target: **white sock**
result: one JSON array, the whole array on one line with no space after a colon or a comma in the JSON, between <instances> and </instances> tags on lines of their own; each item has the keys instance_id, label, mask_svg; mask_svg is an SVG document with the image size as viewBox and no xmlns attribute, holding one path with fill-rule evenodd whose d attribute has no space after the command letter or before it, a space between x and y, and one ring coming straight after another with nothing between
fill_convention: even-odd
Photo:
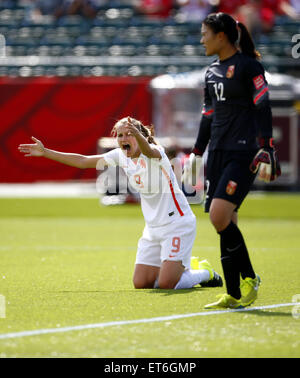
<instances>
[{"instance_id":1,"label":"white sock","mask_svg":"<svg viewBox=\"0 0 300 378\"><path fill-rule=\"evenodd\" d=\"M209 271L205 269L199 270L192 270L188 269L183 272L183 273L180 279L176 285L174 289L184 289L191 288L198 284L202 282L206 282L210 279L210 275Z\"/></svg>"},{"instance_id":2,"label":"white sock","mask_svg":"<svg viewBox=\"0 0 300 378\"><path fill-rule=\"evenodd\" d=\"M158 282L158 278L155 279L157 280L155 280L153 288L156 289L160 288L159 287Z\"/></svg>"}]
</instances>

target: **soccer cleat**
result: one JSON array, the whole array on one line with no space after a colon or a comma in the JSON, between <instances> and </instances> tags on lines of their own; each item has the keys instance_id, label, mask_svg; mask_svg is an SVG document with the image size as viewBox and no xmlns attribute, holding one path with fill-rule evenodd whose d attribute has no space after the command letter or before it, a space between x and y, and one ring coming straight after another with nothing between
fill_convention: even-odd
<instances>
[{"instance_id":1,"label":"soccer cleat","mask_svg":"<svg viewBox=\"0 0 300 378\"><path fill-rule=\"evenodd\" d=\"M248 306L252 304L256 299L257 297L258 289L261 283L261 279L257 274L255 279L253 279L248 277L243 280L242 279L241 285L240 287L242 296L241 300L243 306Z\"/></svg>"},{"instance_id":2,"label":"soccer cleat","mask_svg":"<svg viewBox=\"0 0 300 378\"><path fill-rule=\"evenodd\" d=\"M206 309L218 309L222 308L235 309L240 309L244 308L244 307L241 302L241 299L236 299L230 295L228 294L219 294L221 295L217 295L218 301L208 304L203 307Z\"/></svg>"},{"instance_id":3,"label":"soccer cleat","mask_svg":"<svg viewBox=\"0 0 300 378\"><path fill-rule=\"evenodd\" d=\"M222 287L223 285L223 281L220 275L216 272L215 272L210 264L207 260L204 260L199 262L199 269L205 269L209 271L210 277L209 281L200 283L201 287Z\"/></svg>"},{"instance_id":4,"label":"soccer cleat","mask_svg":"<svg viewBox=\"0 0 300 378\"><path fill-rule=\"evenodd\" d=\"M199 258L197 257L192 256L191 259L191 269L194 270L198 270L199 268Z\"/></svg>"}]
</instances>

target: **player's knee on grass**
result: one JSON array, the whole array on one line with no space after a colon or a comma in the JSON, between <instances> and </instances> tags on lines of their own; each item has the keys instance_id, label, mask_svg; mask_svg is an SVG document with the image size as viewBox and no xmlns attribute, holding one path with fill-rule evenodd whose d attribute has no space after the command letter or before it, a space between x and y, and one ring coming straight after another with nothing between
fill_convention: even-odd
<instances>
[{"instance_id":1,"label":"player's knee on grass","mask_svg":"<svg viewBox=\"0 0 300 378\"><path fill-rule=\"evenodd\" d=\"M174 289L181 277L181 276L185 269L181 261L169 261L167 260L163 262L158 280L158 285L160 289Z\"/></svg>"},{"instance_id":2,"label":"player's knee on grass","mask_svg":"<svg viewBox=\"0 0 300 378\"><path fill-rule=\"evenodd\" d=\"M154 286L155 281L155 277L149 277L141 275L142 274L135 273L133 277L133 284L135 289L142 289L153 288Z\"/></svg>"},{"instance_id":3,"label":"player's knee on grass","mask_svg":"<svg viewBox=\"0 0 300 378\"><path fill-rule=\"evenodd\" d=\"M160 278L158 282L158 285L160 289L174 289L178 281L178 280L171 279L165 278Z\"/></svg>"},{"instance_id":4,"label":"player's knee on grass","mask_svg":"<svg viewBox=\"0 0 300 378\"><path fill-rule=\"evenodd\" d=\"M147 281L143 279L134 277L133 280L133 284L135 289L144 289L153 288L154 286L154 282Z\"/></svg>"},{"instance_id":5,"label":"player's knee on grass","mask_svg":"<svg viewBox=\"0 0 300 378\"><path fill-rule=\"evenodd\" d=\"M155 281L159 273L159 267L150 266L142 264L136 264L134 273L133 278L133 284L136 289L140 289L153 288L154 286Z\"/></svg>"}]
</instances>

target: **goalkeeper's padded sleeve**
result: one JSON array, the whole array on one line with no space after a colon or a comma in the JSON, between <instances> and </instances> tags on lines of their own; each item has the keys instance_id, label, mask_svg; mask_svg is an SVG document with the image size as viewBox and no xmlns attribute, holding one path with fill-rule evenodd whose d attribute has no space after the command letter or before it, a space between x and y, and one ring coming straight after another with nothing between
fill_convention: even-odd
<instances>
[{"instance_id":1,"label":"goalkeeper's padded sleeve","mask_svg":"<svg viewBox=\"0 0 300 378\"><path fill-rule=\"evenodd\" d=\"M205 151L205 150L210 139L211 127L211 125L212 119L204 114L201 120L199 129L198 134L194 148L193 147L192 152L196 155L202 156Z\"/></svg>"},{"instance_id":2,"label":"goalkeeper's padded sleeve","mask_svg":"<svg viewBox=\"0 0 300 378\"><path fill-rule=\"evenodd\" d=\"M272 125L272 113L270 105L268 100L264 102L264 106L257 107L256 110L256 119L258 126L258 132L259 138L268 139L272 139L273 130Z\"/></svg>"},{"instance_id":3,"label":"goalkeeper's padded sleeve","mask_svg":"<svg viewBox=\"0 0 300 378\"><path fill-rule=\"evenodd\" d=\"M259 137L272 138L272 113L270 104L268 83L266 81L264 68L260 62L256 60L249 60L246 69L247 73L247 77L251 78L249 84L251 85L253 96L253 102L255 110L255 114L256 122L258 126L258 133Z\"/></svg>"},{"instance_id":4,"label":"goalkeeper's padded sleeve","mask_svg":"<svg viewBox=\"0 0 300 378\"><path fill-rule=\"evenodd\" d=\"M211 133L211 125L213 117L214 111L211 98L209 92L207 84L204 89L204 102L202 110L202 116L197 137L196 142L192 151L195 155L202 156L207 146L210 139ZM205 83L207 79L207 71L205 77Z\"/></svg>"}]
</instances>

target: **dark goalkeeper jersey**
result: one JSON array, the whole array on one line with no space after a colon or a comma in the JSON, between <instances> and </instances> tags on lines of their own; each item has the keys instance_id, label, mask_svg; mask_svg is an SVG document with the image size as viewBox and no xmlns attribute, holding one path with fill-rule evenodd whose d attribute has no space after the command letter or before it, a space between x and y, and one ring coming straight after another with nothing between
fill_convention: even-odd
<instances>
[{"instance_id":1,"label":"dark goalkeeper jersey","mask_svg":"<svg viewBox=\"0 0 300 378\"><path fill-rule=\"evenodd\" d=\"M272 137L272 117L269 99L267 83L265 79L263 66L255 59L238 52L231 57L223 61L217 60L212 63L207 70L205 77L205 96L201 122L198 137L193 151L202 155L209 141L209 150L240 150L244 151L257 149L257 137Z\"/></svg>"}]
</instances>

